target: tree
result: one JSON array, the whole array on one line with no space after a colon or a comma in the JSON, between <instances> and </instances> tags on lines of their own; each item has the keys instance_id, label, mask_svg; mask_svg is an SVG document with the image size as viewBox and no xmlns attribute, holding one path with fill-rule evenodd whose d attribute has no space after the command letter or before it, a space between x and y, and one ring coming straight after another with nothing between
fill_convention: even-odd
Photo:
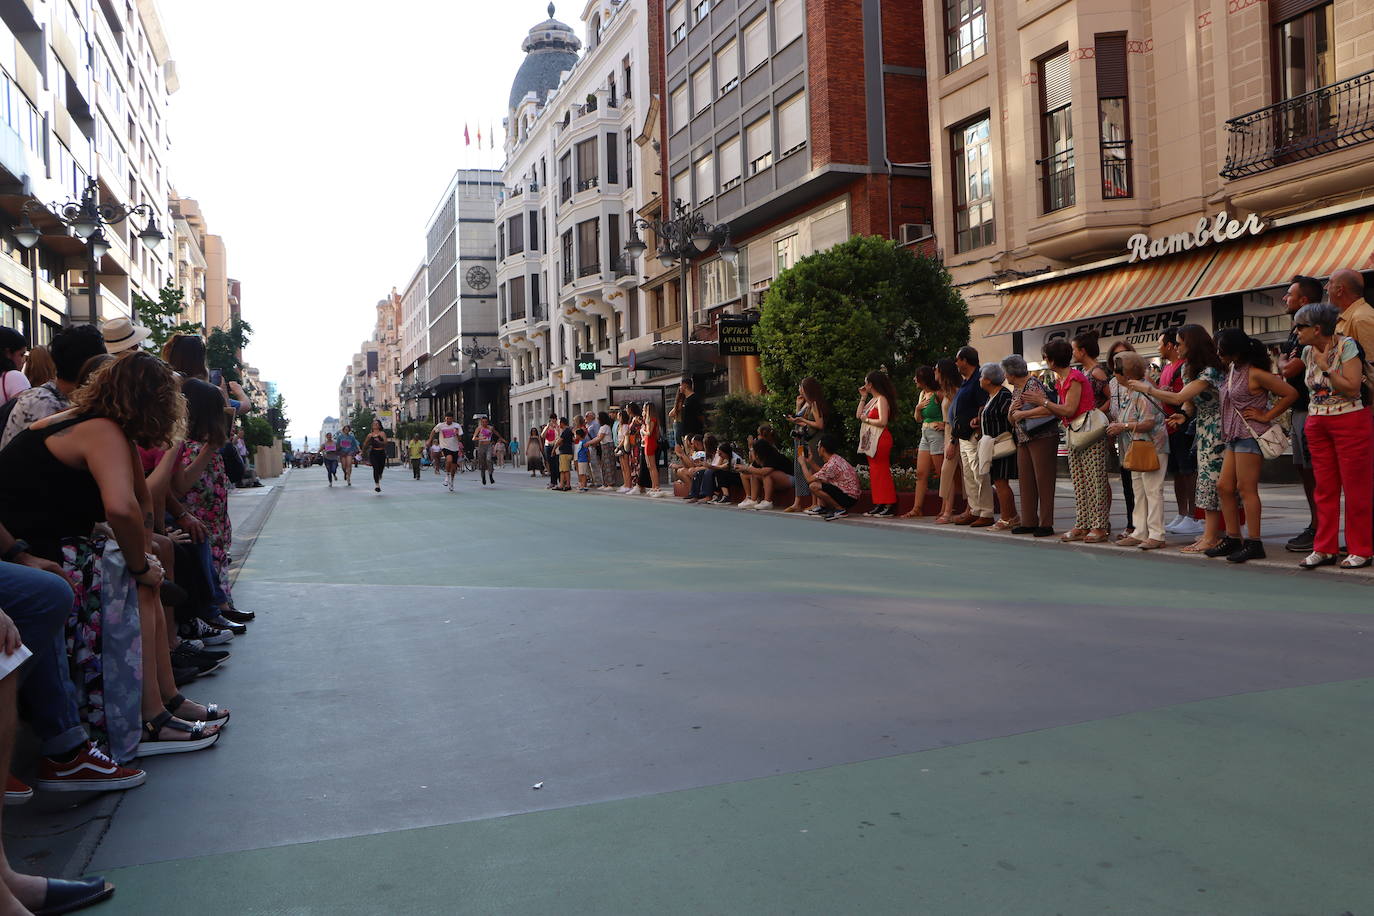
<instances>
[{"instance_id":1,"label":"tree","mask_svg":"<svg viewBox=\"0 0 1374 916\"><path fill-rule=\"evenodd\" d=\"M360 440L370 431L375 415L368 406L353 407L345 425L351 426L355 436Z\"/></svg>"},{"instance_id":2,"label":"tree","mask_svg":"<svg viewBox=\"0 0 1374 916\"><path fill-rule=\"evenodd\" d=\"M283 395L279 393L269 406L268 415L268 420L279 438L285 438L289 425L289 420L286 414L286 403Z\"/></svg>"},{"instance_id":3,"label":"tree","mask_svg":"<svg viewBox=\"0 0 1374 916\"><path fill-rule=\"evenodd\" d=\"M885 367L900 397L891 422L896 450L916 442L918 429L911 415L915 399L914 369L950 355L968 342L970 321L964 301L941 264L884 238L856 236L826 251L805 257L777 277L763 303L756 335L760 348L761 375L768 389L769 415L791 414L800 379L814 376L832 403L836 417L844 421L843 441L851 454L858 442L857 393L867 372Z\"/></svg>"},{"instance_id":4,"label":"tree","mask_svg":"<svg viewBox=\"0 0 1374 916\"><path fill-rule=\"evenodd\" d=\"M435 424L428 420L412 420L402 423L397 431L397 438L408 441L411 436L417 436L422 440L428 440Z\"/></svg>"},{"instance_id":5,"label":"tree","mask_svg":"<svg viewBox=\"0 0 1374 916\"><path fill-rule=\"evenodd\" d=\"M262 446L271 446L276 436L270 425L264 417L250 415L243 418L242 423L244 441L250 450Z\"/></svg>"},{"instance_id":6,"label":"tree","mask_svg":"<svg viewBox=\"0 0 1374 916\"><path fill-rule=\"evenodd\" d=\"M183 291L169 283L158 291L158 300L152 301L134 292L133 303L138 320L152 331L149 340L159 352L171 337L177 334L203 335L204 329L201 324L183 321L184 295Z\"/></svg>"},{"instance_id":7,"label":"tree","mask_svg":"<svg viewBox=\"0 0 1374 916\"><path fill-rule=\"evenodd\" d=\"M206 346L208 368L221 370L226 379L242 383L243 363L240 356L254 331L249 323L239 318L233 318L228 329L215 328L210 331Z\"/></svg>"},{"instance_id":8,"label":"tree","mask_svg":"<svg viewBox=\"0 0 1374 916\"><path fill-rule=\"evenodd\" d=\"M748 441L756 432L759 425L768 419L768 402L763 396L744 392L738 392L725 395L713 405L711 431L720 442L730 442L741 454L748 446ZM784 435L788 432L784 429L779 431Z\"/></svg>"}]
</instances>

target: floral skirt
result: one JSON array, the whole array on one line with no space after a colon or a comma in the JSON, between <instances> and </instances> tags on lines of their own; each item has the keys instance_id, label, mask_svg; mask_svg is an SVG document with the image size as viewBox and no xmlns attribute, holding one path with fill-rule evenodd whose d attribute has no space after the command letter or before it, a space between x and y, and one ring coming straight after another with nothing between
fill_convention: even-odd
<instances>
[{"instance_id":1,"label":"floral skirt","mask_svg":"<svg viewBox=\"0 0 1374 916\"><path fill-rule=\"evenodd\" d=\"M1195 494L1195 505L1205 510L1220 511L1220 504L1217 486L1224 460L1225 445L1218 433L1210 427L1198 423L1195 443L1197 467Z\"/></svg>"}]
</instances>

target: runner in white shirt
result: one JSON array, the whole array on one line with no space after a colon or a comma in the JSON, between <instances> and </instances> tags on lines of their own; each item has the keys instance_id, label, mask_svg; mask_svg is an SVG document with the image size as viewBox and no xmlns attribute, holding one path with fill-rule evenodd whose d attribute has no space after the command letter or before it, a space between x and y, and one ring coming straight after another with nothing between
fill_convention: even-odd
<instances>
[{"instance_id":1,"label":"runner in white shirt","mask_svg":"<svg viewBox=\"0 0 1374 916\"><path fill-rule=\"evenodd\" d=\"M435 426L428 441L432 444L437 441L441 449L446 471L445 483L450 492L454 491L454 478L457 468L463 432L461 425L454 422L454 416L446 415L444 422Z\"/></svg>"}]
</instances>

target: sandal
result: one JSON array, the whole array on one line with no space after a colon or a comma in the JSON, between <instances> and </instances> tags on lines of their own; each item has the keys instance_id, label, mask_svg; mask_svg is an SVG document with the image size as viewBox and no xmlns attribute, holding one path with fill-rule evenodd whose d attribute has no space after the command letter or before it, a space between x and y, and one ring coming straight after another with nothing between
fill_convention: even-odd
<instances>
[{"instance_id":1,"label":"sandal","mask_svg":"<svg viewBox=\"0 0 1374 916\"><path fill-rule=\"evenodd\" d=\"M998 519L992 526L993 530L1002 531L1007 530L1015 526L1019 525L1019 519Z\"/></svg>"},{"instance_id":2,"label":"sandal","mask_svg":"<svg viewBox=\"0 0 1374 916\"><path fill-rule=\"evenodd\" d=\"M1082 541L1087 537L1087 533L1084 529L1080 529L1075 527L1061 536L1060 540L1065 543Z\"/></svg>"},{"instance_id":3,"label":"sandal","mask_svg":"<svg viewBox=\"0 0 1374 916\"><path fill-rule=\"evenodd\" d=\"M73 912L107 899L114 893L115 887L101 876L75 880L47 878L43 904L32 911L36 916L57 916Z\"/></svg>"},{"instance_id":4,"label":"sandal","mask_svg":"<svg viewBox=\"0 0 1374 916\"><path fill-rule=\"evenodd\" d=\"M951 524L951 518L946 515L940 515L934 520L934 524L938 524L943 525Z\"/></svg>"},{"instance_id":5,"label":"sandal","mask_svg":"<svg viewBox=\"0 0 1374 916\"><path fill-rule=\"evenodd\" d=\"M794 503L783 510L786 513L795 513L802 512L803 508L798 505Z\"/></svg>"},{"instance_id":6,"label":"sandal","mask_svg":"<svg viewBox=\"0 0 1374 916\"><path fill-rule=\"evenodd\" d=\"M203 721L207 723L218 723L222 727L227 724L231 713L215 704L201 704L206 711L205 718L201 720L192 720L188 719L184 721ZM188 701L179 693L164 705L167 711L175 717L178 709Z\"/></svg>"},{"instance_id":7,"label":"sandal","mask_svg":"<svg viewBox=\"0 0 1374 916\"><path fill-rule=\"evenodd\" d=\"M1110 528L1103 532L1100 528L1096 534L1090 533L1082 539L1085 544L1094 544L1106 542L1110 536Z\"/></svg>"},{"instance_id":8,"label":"sandal","mask_svg":"<svg viewBox=\"0 0 1374 916\"><path fill-rule=\"evenodd\" d=\"M1365 557L1353 554L1349 554L1338 566L1342 569L1360 569L1368 566L1374 561L1369 557Z\"/></svg>"},{"instance_id":9,"label":"sandal","mask_svg":"<svg viewBox=\"0 0 1374 916\"><path fill-rule=\"evenodd\" d=\"M197 751L212 745L219 739L219 726L198 721L191 723L173 717L171 713L165 711L143 723L143 737L135 753L136 758ZM186 734L186 739L158 739L163 728Z\"/></svg>"},{"instance_id":10,"label":"sandal","mask_svg":"<svg viewBox=\"0 0 1374 916\"><path fill-rule=\"evenodd\" d=\"M1220 541L1214 541L1211 543L1205 543L1200 539L1190 545L1180 548L1180 552L1195 554L1201 554L1215 546Z\"/></svg>"}]
</instances>

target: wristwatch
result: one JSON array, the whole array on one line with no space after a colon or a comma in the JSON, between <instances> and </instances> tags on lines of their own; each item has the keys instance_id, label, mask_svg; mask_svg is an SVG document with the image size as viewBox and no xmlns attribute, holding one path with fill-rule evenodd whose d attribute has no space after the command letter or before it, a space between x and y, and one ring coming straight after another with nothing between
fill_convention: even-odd
<instances>
[{"instance_id":1,"label":"wristwatch","mask_svg":"<svg viewBox=\"0 0 1374 916\"><path fill-rule=\"evenodd\" d=\"M0 560L7 562L14 562L20 555L29 551L30 545L25 541L21 539L16 539L10 548L0 555Z\"/></svg>"}]
</instances>

